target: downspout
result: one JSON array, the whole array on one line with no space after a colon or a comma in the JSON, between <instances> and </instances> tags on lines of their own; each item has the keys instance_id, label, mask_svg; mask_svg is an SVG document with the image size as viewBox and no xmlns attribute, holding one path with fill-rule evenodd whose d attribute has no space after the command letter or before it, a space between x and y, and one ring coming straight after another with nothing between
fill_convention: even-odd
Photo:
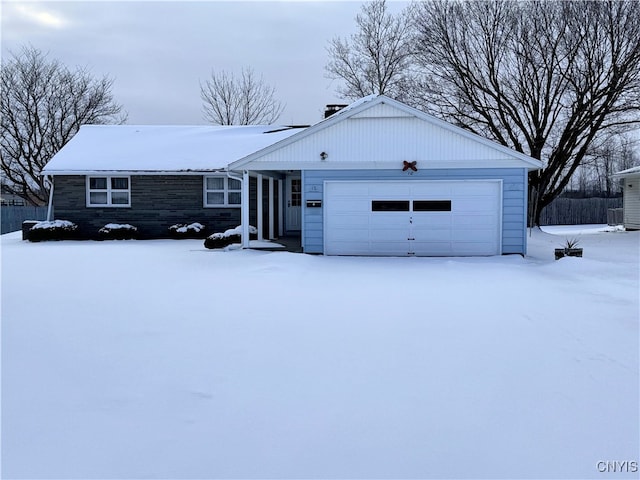
<instances>
[{"instance_id":1,"label":"downspout","mask_svg":"<svg viewBox=\"0 0 640 480\"><path fill-rule=\"evenodd\" d=\"M46 182L50 187L49 198L48 202L47 215L47 221L51 221L53 195L54 191L54 183L47 174L44 177L45 184Z\"/></svg>"},{"instance_id":2,"label":"downspout","mask_svg":"<svg viewBox=\"0 0 640 480\"><path fill-rule=\"evenodd\" d=\"M226 173L228 178L234 179L240 181L241 183L243 182L243 178L240 176L236 176L230 172L228 170Z\"/></svg>"}]
</instances>

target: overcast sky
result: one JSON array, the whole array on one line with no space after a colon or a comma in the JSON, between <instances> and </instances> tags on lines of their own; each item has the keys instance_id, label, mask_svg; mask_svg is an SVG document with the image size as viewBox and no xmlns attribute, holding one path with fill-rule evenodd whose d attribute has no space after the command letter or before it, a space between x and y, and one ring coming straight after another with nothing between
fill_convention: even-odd
<instances>
[{"instance_id":1,"label":"overcast sky","mask_svg":"<svg viewBox=\"0 0 640 480\"><path fill-rule=\"evenodd\" d=\"M199 84L210 76L212 69L238 72L248 65L276 89L276 96L287 105L278 123L287 124L310 124L321 120L325 104L342 102L335 94L337 83L326 78L324 67L328 59L326 49L329 40L336 36L346 37L356 31L354 18L363 3L359 1L262 1L256 2L234 1L66 1L2 1L2 54L4 59L10 51L18 52L22 45L31 45L70 66L88 66L95 76L109 75L115 79L113 94L129 113L128 124L204 124ZM391 2L388 6L392 12L400 11L405 3Z\"/></svg>"}]
</instances>

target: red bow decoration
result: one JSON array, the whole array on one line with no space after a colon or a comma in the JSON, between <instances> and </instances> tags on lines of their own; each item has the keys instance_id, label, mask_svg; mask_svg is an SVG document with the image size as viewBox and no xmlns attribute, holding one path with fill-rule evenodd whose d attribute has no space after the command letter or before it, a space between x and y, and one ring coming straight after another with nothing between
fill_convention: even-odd
<instances>
[{"instance_id":1,"label":"red bow decoration","mask_svg":"<svg viewBox=\"0 0 640 480\"><path fill-rule=\"evenodd\" d=\"M406 171L410 169L415 172L418 170L416 165L417 163L417 161L407 162L409 161L403 161L403 167L402 171Z\"/></svg>"}]
</instances>

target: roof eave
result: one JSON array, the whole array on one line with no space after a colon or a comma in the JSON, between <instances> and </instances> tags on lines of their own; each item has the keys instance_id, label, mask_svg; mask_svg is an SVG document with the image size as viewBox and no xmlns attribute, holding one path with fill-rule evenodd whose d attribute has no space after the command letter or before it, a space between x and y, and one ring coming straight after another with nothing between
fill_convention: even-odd
<instances>
[{"instance_id":1,"label":"roof eave","mask_svg":"<svg viewBox=\"0 0 640 480\"><path fill-rule=\"evenodd\" d=\"M79 175L83 176L92 175L200 175L210 173L223 173L227 171L227 168L217 168L213 169L196 169L174 170L44 170L40 172L40 175L55 176L75 176Z\"/></svg>"},{"instance_id":2,"label":"roof eave","mask_svg":"<svg viewBox=\"0 0 640 480\"><path fill-rule=\"evenodd\" d=\"M633 176L640 176L640 167L632 167L634 168L627 169L610 175L611 178L621 178Z\"/></svg>"}]
</instances>

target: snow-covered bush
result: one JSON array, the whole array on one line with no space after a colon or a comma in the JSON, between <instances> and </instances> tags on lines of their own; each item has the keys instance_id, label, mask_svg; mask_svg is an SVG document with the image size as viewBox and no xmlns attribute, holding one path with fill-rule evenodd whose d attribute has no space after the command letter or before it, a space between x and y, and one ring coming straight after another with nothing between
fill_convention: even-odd
<instances>
[{"instance_id":1,"label":"snow-covered bush","mask_svg":"<svg viewBox=\"0 0 640 480\"><path fill-rule=\"evenodd\" d=\"M234 243L241 243L242 226L239 226L221 233L215 233L209 236L205 239L204 246L209 249L217 249L226 247ZM258 233L257 228L253 226L249 226L250 239L255 239Z\"/></svg>"},{"instance_id":2,"label":"snow-covered bush","mask_svg":"<svg viewBox=\"0 0 640 480\"><path fill-rule=\"evenodd\" d=\"M201 238L205 235L206 227L198 222L196 222L189 224L176 224L169 227L169 233L171 237L176 238Z\"/></svg>"},{"instance_id":3,"label":"snow-covered bush","mask_svg":"<svg viewBox=\"0 0 640 480\"><path fill-rule=\"evenodd\" d=\"M28 232L28 240L34 242L50 240L66 240L76 238L77 229L77 225L72 222L65 220L54 220L52 221L45 221L36 223Z\"/></svg>"},{"instance_id":4,"label":"snow-covered bush","mask_svg":"<svg viewBox=\"0 0 640 480\"><path fill-rule=\"evenodd\" d=\"M120 224L110 223L99 229L98 234L100 239L116 239L118 240L133 239L137 238L137 228L129 224Z\"/></svg>"}]
</instances>

